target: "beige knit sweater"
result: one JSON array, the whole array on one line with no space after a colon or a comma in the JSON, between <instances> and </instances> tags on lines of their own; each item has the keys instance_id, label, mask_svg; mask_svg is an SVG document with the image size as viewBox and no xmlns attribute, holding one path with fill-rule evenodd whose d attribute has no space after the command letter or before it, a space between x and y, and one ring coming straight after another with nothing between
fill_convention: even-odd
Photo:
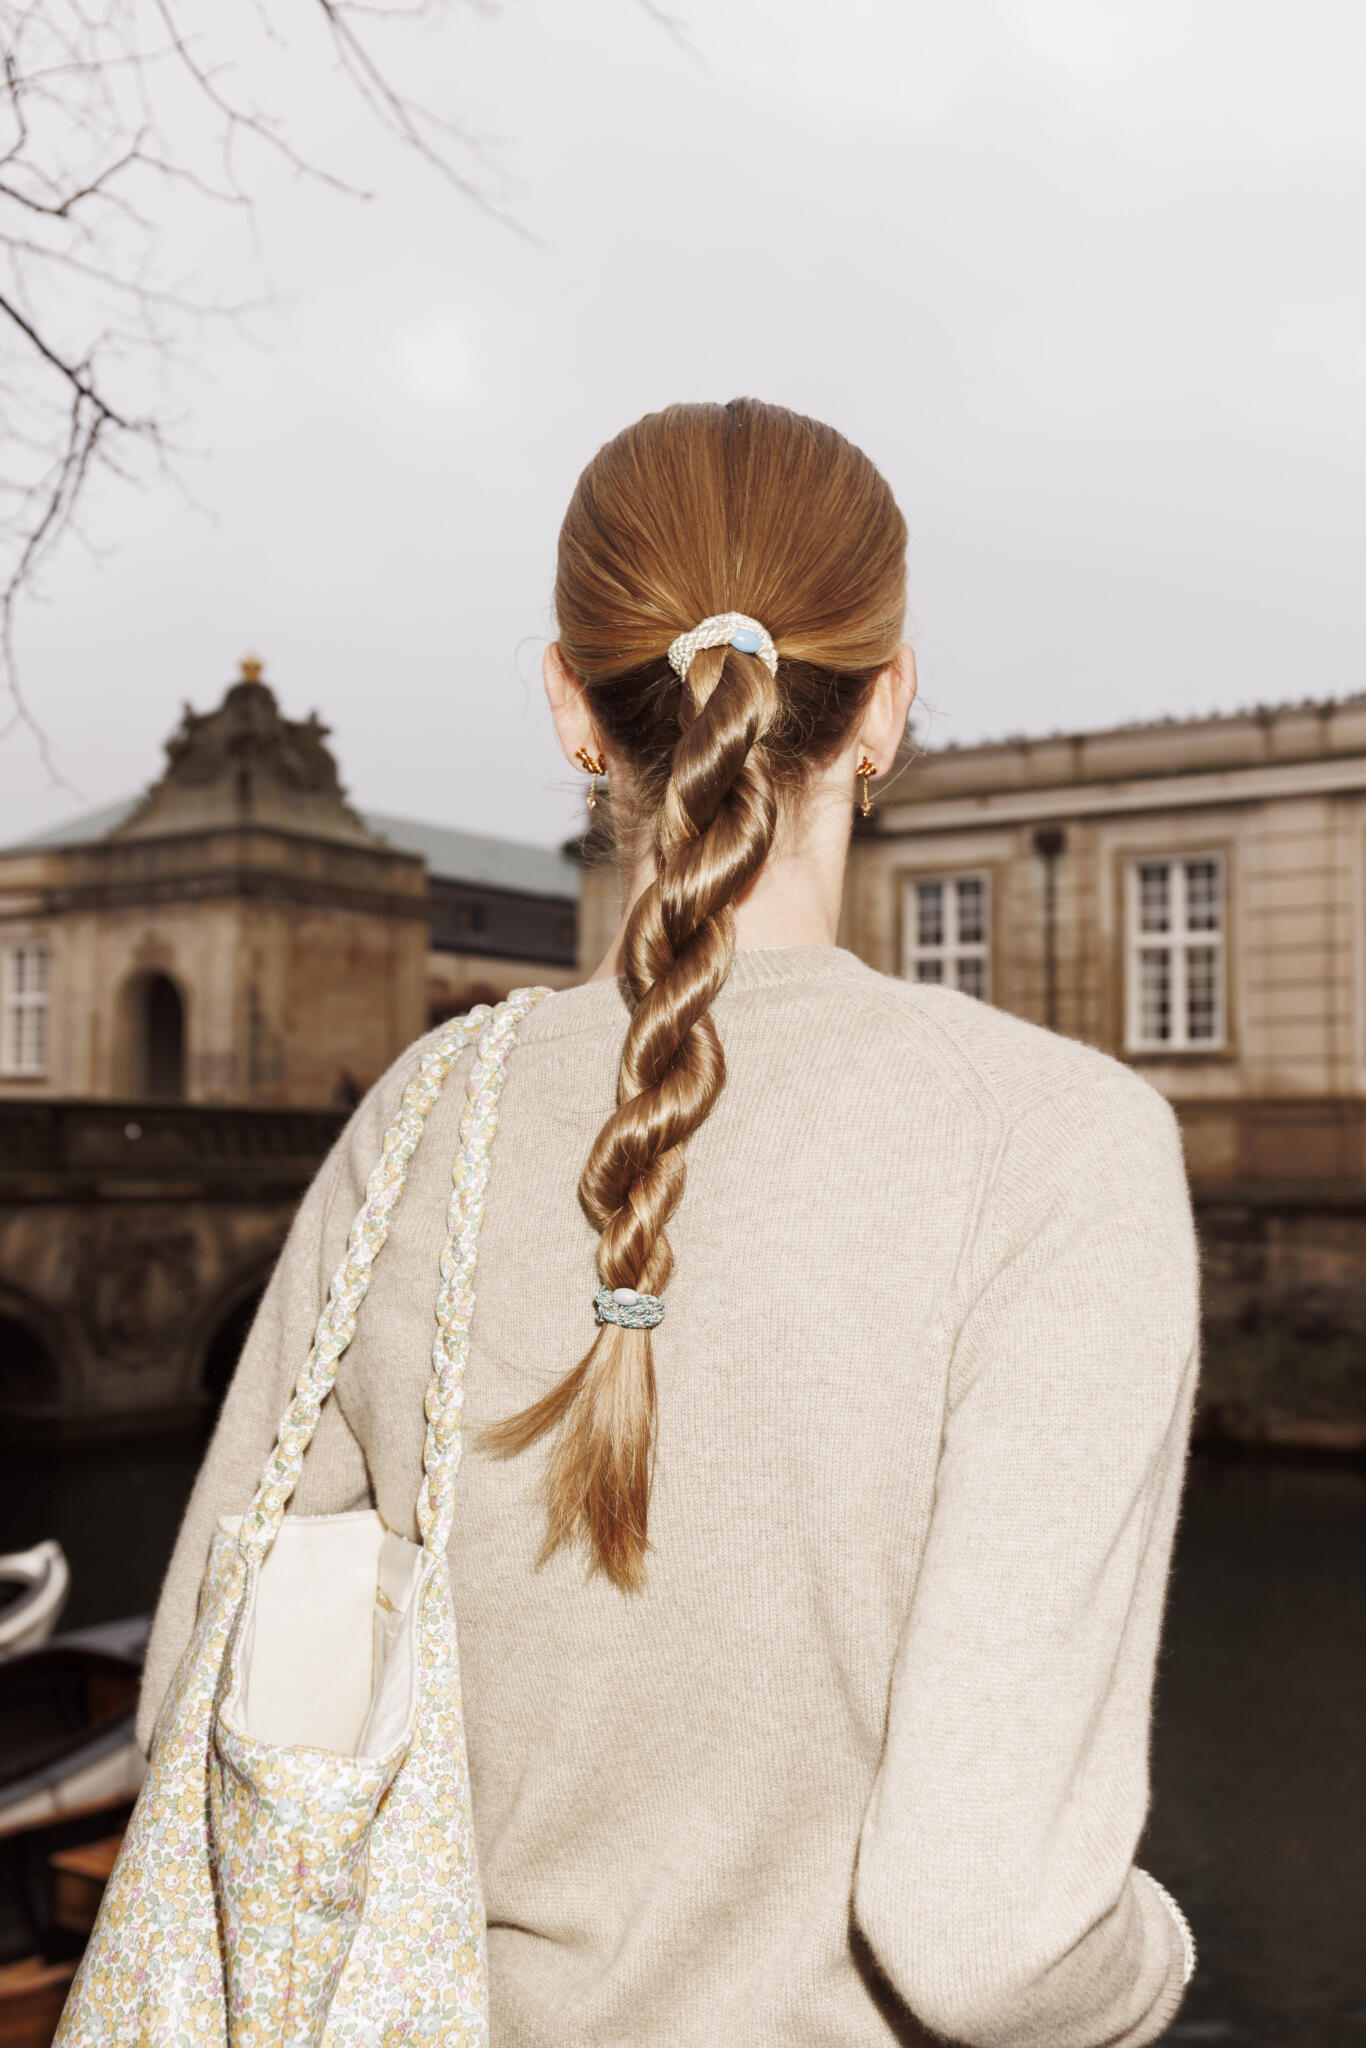
<instances>
[{"instance_id":1,"label":"beige knit sweater","mask_svg":"<svg viewBox=\"0 0 1366 2048\"><path fill-rule=\"evenodd\" d=\"M1161 1097L1110 1059L949 991L883 978L833 947L743 952L716 1007L731 1078L691 1148L665 1321L656 1334L660 1421L648 1589L628 1598L564 1553L538 1569L545 1448L501 1464L474 1448L473 1432L545 1391L591 1339L595 1241L574 1192L591 1140L612 1103L626 1010L612 981L551 995L529 1016L511 1059L481 1245L452 1561L480 1861L489 1920L493 2048L865 2048L937 2034L1001 2048L1135 2048L1163 2032L1181 2000L1183 1955L1176 1920L1131 1860L1145 1814L1150 1693L1196 1367L1197 1268L1177 1128ZM375 1501L389 1524L412 1533L437 1273L464 1064L432 1114L295 1504L314 1513ZM188 1634L213 1521L247 1503L414 1053L363 1102L304 1201L254 1328L180 1534L151 1641L142 1725L145 1738Z\"/></svg>"}]
</instances>

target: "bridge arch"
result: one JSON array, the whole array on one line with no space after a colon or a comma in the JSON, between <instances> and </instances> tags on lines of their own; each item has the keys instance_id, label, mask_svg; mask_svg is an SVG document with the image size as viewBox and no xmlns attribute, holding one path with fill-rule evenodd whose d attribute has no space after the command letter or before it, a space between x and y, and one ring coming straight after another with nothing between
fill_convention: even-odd
<instances>
[{"instance_id":1,"label":"bridge arch","mask_svg":"<svg viewBox=\"0 0 1366 2048\"><path fill-rule=\"evenodd\" d=\"M0 1291L0 1422L49 1422L65 1414L67 1389L61 1336L48 1313L5 1288Z\"/></svg>"},{"instance_id":2,"label":"bridge arch","mask_svg":"<svg viewBox=\"0 0 1366 2048\"><path fill-rule=\"evenodd\" d=\"M206 1322L206 1332L200 1354L197 1392L210 1414L216 1414L221 1406L275 1263L273 1259L242 1280L217 1302Z\"/></svg>"}]
</instances>

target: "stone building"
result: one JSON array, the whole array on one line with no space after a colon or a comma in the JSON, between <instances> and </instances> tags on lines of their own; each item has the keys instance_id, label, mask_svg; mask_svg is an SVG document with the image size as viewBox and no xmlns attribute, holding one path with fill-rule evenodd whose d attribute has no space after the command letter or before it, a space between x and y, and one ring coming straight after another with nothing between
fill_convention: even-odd
<instances>
[{"instance_id":1,"label":"stone building","mask_svg":"<svg viewBox=\"0 0 1366 2048\"><path fill-rule=\"evenodd\" d=\"M165 771L145 794L0 853L0 1424L81 1434L198 1419L220 1393L297 1201L359 1093L430 1023L527 982L575 982L576 865L559 853L397 818L361 815L347 803L319 720L287 720L252 662L213 712L187 712L168 745Z\"/></svg>"},{"instance_id":2,"label":"stone building","mask_svg":"<svg viewBox=\"0 0 1366 2048\"><path fill-rule=\"evenodd\" d=\"M845 907L846 943L883 971L948 982L1021 1015L1087 1040L1142 1070L1178 1107L1193 1175L1202 1188L1276 1183L1362 1185L1366 1169L1366 698L946 750L923 755L855 841Z\"/></svg>"},{"instance_id":3,"label":"stone building","mask_svg":"<svg viewBox=\"0 0 1366 2048\"><path fill-rule=\"evenodd\" d=\"M141 799L111 806L0 854L0 1096L324 1107L347 1102L432 1022L531 979L559 986L575 979L575 866L560 853L389 816L362 816L347 803L319 720L288 721L252 661L215 711L186 714L167 746L166 770Z\"/></svg>"}]
</instances>

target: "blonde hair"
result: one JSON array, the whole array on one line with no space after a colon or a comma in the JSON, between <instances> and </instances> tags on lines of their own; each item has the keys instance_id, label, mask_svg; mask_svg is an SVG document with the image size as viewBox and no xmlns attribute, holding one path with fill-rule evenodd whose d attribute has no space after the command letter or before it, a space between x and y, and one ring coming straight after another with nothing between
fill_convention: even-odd
<instances>
[{"instance_id":1,"label":"blonde hair","mask_svg":"<svg viewBox=\"0 0 1366 2048\"><path fill-rule=\"evenodd\" d=\"M601 449L581 475L561 528L555 598L561 653L582 684L595 725L630 776L630 816L619 793L612 804L619 852L631 870L636 850L652 841L656 879L632 908L624 939L624 970L633 1006L621 1057L617 1106L598 1134L580 1180L580 1201L600 1236L597 1265L603 1284L662 1295L674 1266L665 1227L685 1189L685 1145L717 1102L727 1071L711 1008L734 956L734 901L760 870L772 846L780 810L847 741L879 671L896 655L904 619L906 527L886 482L866 457L832 428L779 407L744 398L727 404L677 405L638 421ZM549 1470L546 1554L582 1535L594 1561L620 1588L638 1589L644 1576L657 1403L650 1331L603 1323L583 1359L543 1399L485 1434L491 1448L510 1456L559 1426ZM667 662L668 644L705 617L733 610L761 620L777 645L776 678L758 656L723 647L700 651L681 680Z\"/></svg>"}]
</instances>

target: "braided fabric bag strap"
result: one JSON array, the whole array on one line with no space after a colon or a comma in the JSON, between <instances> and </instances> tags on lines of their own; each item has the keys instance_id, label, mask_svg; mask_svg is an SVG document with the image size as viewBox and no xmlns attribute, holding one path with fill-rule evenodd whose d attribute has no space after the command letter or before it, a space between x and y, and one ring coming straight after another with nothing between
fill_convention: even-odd
<instances>
[{"instance_id":1,"label":"braided fabric bag strap","mask_svg":"<svg viewBox=\"0 0 1366 2048\"><path fill-rule=\"evenodd\" d=\"M375 1257L387 1239L392 1213L406 1183L407 1171L430 1111L453 1064L494 1014L488 1005L479 1005L463 1018L452 1020L424 1055L418 1070L405 1088L399 1110L384 1136L382 1156L367 1180L364 1202L353 1224L342 1261L334 1274L307 1362L301 1372L253 1501L242 1521L239 1543L243 1559L260 1563L270 1549L301 1474L304 1455L316 1429L321 1408L334 1383L340 1358L354 1336L357 1311L367 1292Z\"/></svg>"},{"instance_id":2,"label":"braided fabric bag strap","mask_svg":"<svg viewBox=\"0 0 1366 2048\"><path fill-rule=\"evenodd\" d=\"M507 1059L522 1019L549 992L544 986L517 989L497 1009L480 1038L467 1083L465 1105L447 1215L447 1235L440 1262L441 1280L436 1309L437 1331L433 1349L433 1371L427 1393L423 1483L416 1512L423 1543L437 1557L447 1548L453 1516L455 1480L461 1453L461 1418L470 1324L474 1306L474 1277L478 1238Z\"/></svg>"}]
</instances>

